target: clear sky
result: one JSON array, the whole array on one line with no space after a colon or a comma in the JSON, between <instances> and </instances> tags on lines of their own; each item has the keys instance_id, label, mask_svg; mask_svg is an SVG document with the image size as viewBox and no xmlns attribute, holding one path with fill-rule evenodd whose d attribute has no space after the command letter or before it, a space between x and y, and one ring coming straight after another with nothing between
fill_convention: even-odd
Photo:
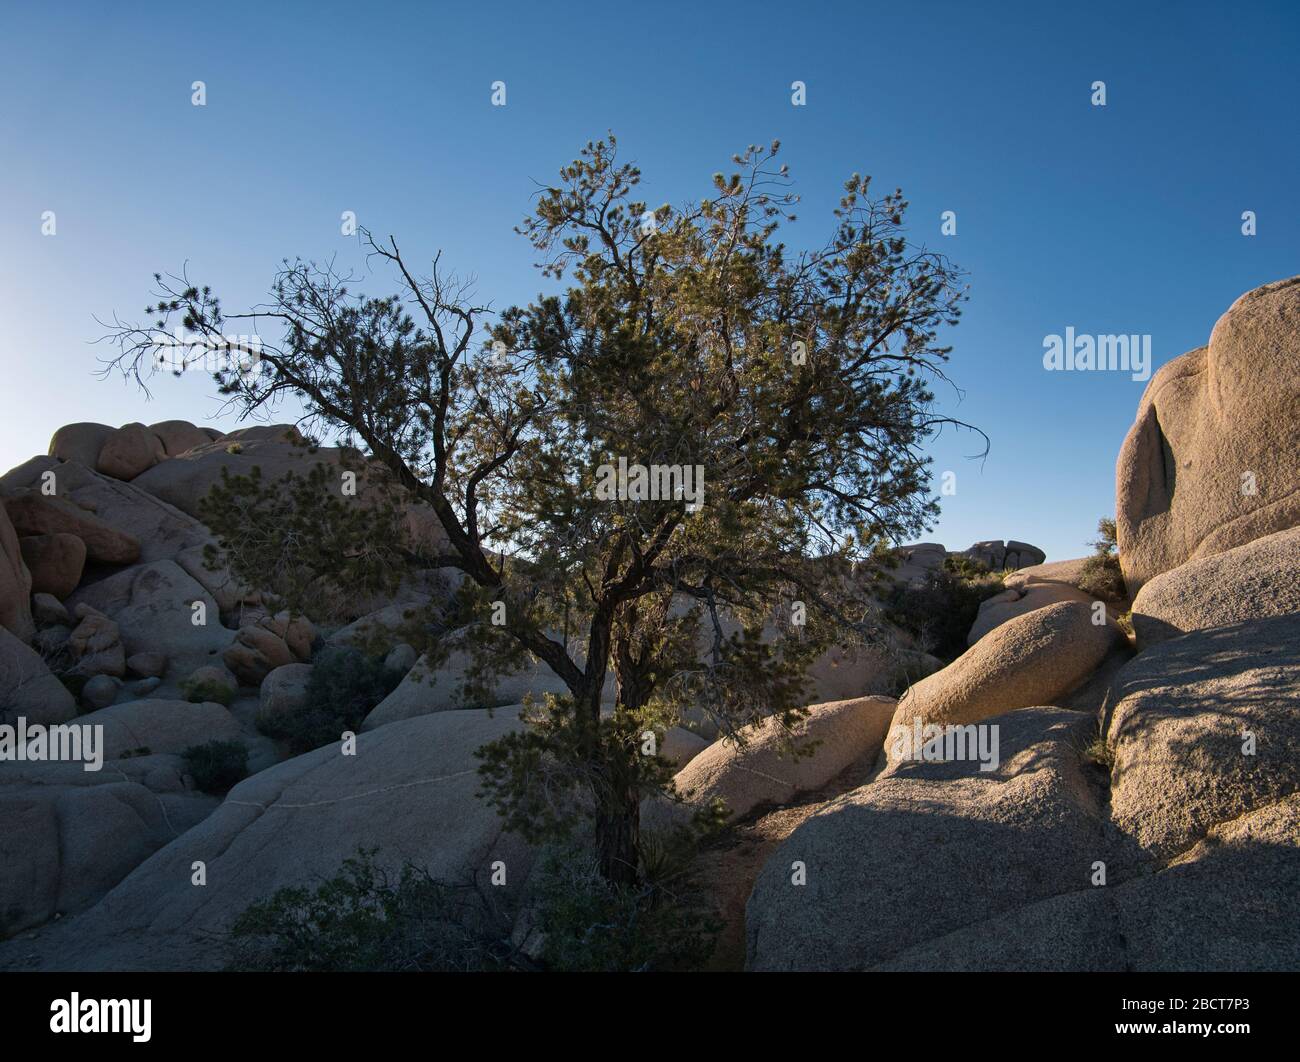
<instances>
[{"instance_id":1,"label":"clear sky","mask_svg":"<svg viewBox=\"0 0 1300 1062\"><path fill-rule=\"evenodd\" d=\"M1216 319L1242 291L1300 272L1300 4L1286 3L827 3L659 4L492 2L444 4L12 4L0 3L0 342L0 470L45 451L52 431L63 422L188 419L222 426L207 377L160 378L152 403L118 379L96 379L98 317L143 317L154 272L180 269L218 289L228 307L257 299L282 256L329 257L366 267L339 225L344 210L422 259L441 249L444 263L477 277L477 294L500 309L544 289L530 246L513 232L535 192L588 139L615 130L624 156L640 163L651 204L708 194L710 175L746 144L779 138L804 200L789 242L821 243L842 180L855 170L873 175L878 193L900 186L911 201L911 236L953 257L970 275L971 294L948 371L963 393L939 389L944 410L987 431L993 447L985 462L968 461L979 440L948 433L934 444L935 473L956 472L956 487L931 538L956 549L988 537L1030 540L1058 559L1083 554L1098 517L1114 512L1114 461L1144 385L1119 372L1045 372L1044 337L1054 334L1150 334L1155 366L1205 342ZM491 106L491 83L506 82L506 107ZM956 211L957 235L940 234L942 212ZM1241 214L1255 211L1258 235L1243 237ZM195 80L207 83L207 106L190 103ZM791 105L793 81L806 82L806 106ZM1106 82L1106 106L1092 105L1094 81ZM42 235L44 212L55 212L56 235ZM379 278L360 288L388 294L393 286Z\"/></svg>"}]
</instances>

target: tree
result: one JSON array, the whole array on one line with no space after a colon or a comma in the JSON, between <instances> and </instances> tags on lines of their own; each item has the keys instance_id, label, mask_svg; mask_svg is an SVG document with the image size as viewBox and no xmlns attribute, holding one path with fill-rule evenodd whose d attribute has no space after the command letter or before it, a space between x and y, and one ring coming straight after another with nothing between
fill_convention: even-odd
<instances>
[{"instance_id":1,"label":"tree","mask_svg":"<svg viewBox=\"0 0 1300 1062\"><path fill-rule=\"evenodd\" d=\"M272 283L270 306L228 315L210 289L162 275L153 325L117 327L114 365L141 381L172 320L231 357L214 372L222 391L245 416L292 394L311 417L356 439L397 484L435 510L447 537L446 552L424 563L464 573L454 622L481 659L504 667L523 653L535 654L563 681L569 696L549 699L530 727L485 749L484 783L510 826L536 834L570 829L581 809L590 808L601 871L614 884L638 877L639 802L647 792L668 788L671 770L647 749L645 734L676 721L686 704L702 705L729 734L769 716L791 736L804 704L802 672L828 645L878 633L870 581L885 544L918 535L936 513L921 446L943 423L930 390L950 352L936 337L960 316L960 274L944 257L908 243L900 191L872 200L865 176L847 180L830 240L818 250L792 254L776 237L797 201L776 143L733 156L736 173L714 175L712 196L676 209L635 200L640 171L618 160L614 136L586 146L519 229L542 255L544 274L566 285L483 326L487 311L434 259L428 276L415 274L395 241L361 234L370 255L394 271L401 293L379 299L352 294L334 267L287 259ZM258 348L222 337L227 325L254 315L281 325L281 341ZM610 667L616 679L616 709L602 719L601 694Z\"/></svg>"}]
</instances>

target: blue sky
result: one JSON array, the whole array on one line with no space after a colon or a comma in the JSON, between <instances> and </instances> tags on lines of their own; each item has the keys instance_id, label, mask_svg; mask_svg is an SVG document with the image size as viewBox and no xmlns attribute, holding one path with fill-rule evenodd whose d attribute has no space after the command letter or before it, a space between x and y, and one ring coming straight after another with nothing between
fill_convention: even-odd
<instances>
[{"instance_id":1,"label":"blue sky","mask_svg":"<svg viewBox=\"0 0 1300 1062\"><path fill-rule=\"evenodd\" d=\"M474 4L223 4L218 7L47 4L0 13L7 53L0 81L0 468L42 452L59 424L183 418L222 425L207 377L160 378L151 403L118 379L98 380L95 316L143 317L154 271L188 268L231 306L258 299L281 256L328 257L366 268L338 220L344 210L422 259L442 250L444 263L477 278L477 294L500 310L545 288L529 245L513 232L534 192L590 138L615 130L625 156L640 162L650 203L707 195L710 175L746 144L779 138L804 202L788 242L821 243L842 180L855 170L873 175L878 193L900 186L911 201L910 234L967 269L972 291L948 371L963 393L939 389L943 409L986 430L993 446L984 462L968 460L979 440L950 432L932 445L936 476L954 470L957 488L931 537L956 550L978 539L1020 537L1059 559L1084 553L1098 516L1114 512L1113 463L1144 385L1121 373L1045 372L1043 337L1060 332L1150 334L1156 366L1205 342L1217 317L1246 289L1300 272L1300 146L1295 117L1300 91L1300 9L1294 4L981 4L955 3L537 4L500 1ZM957 236L940 235L940 214L957 212ZM807 83L807 106L790 105L792 81ZM193 81L207 82L207 107L191 106ZM490 106L491 83L506 82L507 106ZM1241 235L1242 211L1257 213L1258 235ZM1107 106L1089 102L1095 80L1106 82ZM57 235L41 235L42 212L55 212ZM382 277L362 289L392 291Z\"/></svg>"}]
</instances>

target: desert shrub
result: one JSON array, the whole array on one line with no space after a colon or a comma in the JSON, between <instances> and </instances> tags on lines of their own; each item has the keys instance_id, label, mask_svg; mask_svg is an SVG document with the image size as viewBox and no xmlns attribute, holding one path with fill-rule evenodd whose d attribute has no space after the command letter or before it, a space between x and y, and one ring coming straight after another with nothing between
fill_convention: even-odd
<instances>
[{"instance_id":1,"label":"desert shrub","mask_svg":"<svg viewBox=\"0 0 1300 1062\"><path fill-rule=\"evenodd\" d=\"M479 971L507 969L527 962L510 943L511 919L498 910L485 892L472 883L458 886L436 881L424 870L406 862L396 874L375 863L376 849L360 849L355 857L345 860L339 874L313 889L294 887L279 889L267 900L251 905L234 922L230 931L231 969L265 971Z\"/></svg>"},{"instance_id":2,"label":"desert shrub","mask_svg":"<svg viewBox=\"0 0 1300 1062\"><path fill-rule=\"evenodd\" d=\"M1079 589L1098 599L1113 603L1127 600L1127 592L1117 553L1117 531L1115 521L1110 518L1101 518L1098 523L1098 538L1089 543L1094 547L1094 554L1086 560L1077 584Z\"/></svg>"},{"instance_id":3,"label":"desert shrub","mask_svg":"<svg viewBox=\"0 0 1300 1062\"><path fill-rule=\"evenodd\" d=\"M636 885L614 884L602 878L595 857L576 844L548 849L537 872L533 917L541 937L540 960L550 970L615 972L628 971L684 970L699 967L712 952L722 925L694 874L695 840L691 833L684 831L670 839L659 835L642 837L640 878Z\"/></svg>"},{"instance_id":4,"label":"desert shrub","mask_svg":"<svg viewBox=\"0 0 1300 1062\"><path fill-rule=\"evenodd\" d=\"M1127 592L1117 556L1094 554L1085 561L1077 585L1079 589L1093 597L1107 602L1119 602L1127 599Z\"/></svg>"},{"instance_id":5,"label":"desert shrub","mask_svg":"<svg viewBox=\"0 0 1300 1062\"><path fill-rule=\"evenodd\" d=\"M339 873L314 888L288 887L249 907L234 922L229 935L230 969L265 971L469 971L549 969L575 971L671 970L695 967L710 955L720 926L691 876L693 846L672 842L646 845L645 881L638 886L613 886L602 879L592 856L579 847L550 848L543 856L531 888L530 922L541 944L527 955L513 935L516 912L499 906L493 891L470 879L457 884L436 880L426 870L407 861L395 872L376 863L377 849L358 848L358 855L345 860Z\"/></svg>"},{"instance_id":6,"label":"desert shrub","mask_svg":"<svg viewBox=\"0 0 1300 1062\"><path fill-rule=\"evenodd\" d=\"M961 555L950 555L944 558L943 567L944 571L960 579L971 582L982 582L987 581L995 575L986 564Z\"/></svg>"},{"instance_id":7,"label":"desert shrub","mask_svg":"<svg viewBox=\"0 0 1300 1062\"><path fill-rule=\"evenodd\" d=\"M227 683L211 678L196 679L188 678L180 683L179 688L186 700L192 703L215 702L227 707L233 702L237 691Z\"/></svg>"},{"instance_id":8,"label":"desert shrub","mask_svg":"<svg viewBox=\"0 0 1300 1062\"><path fill-rule=\"evenodd\" d=\"M286 741L294 753L301 753L338 741L343 731L357 731L368 713L395 689L403 677L401 673L385 667L382 658L371 656L351 648L326 649L315 657L308 685L306 702L302 708L271 723L259 722L265 733Z\"/></svg>"},{"instance_id":9,"label":"desert shrub","mask_svg":"<svg viewBox=\"0 0 1300 1062\"><path fill-rule=\"evenodd\" d=\"M948 557L943 568L931 573L923 584L916 586L896 586L886 599L885 616L897 626L913 635L921 649L949 663L967 650L966 638L983 601L1003 590L1000 577L982 565L964 558Z\"/></svg>"},{"instance_id":10,"label":"desert shrub","mask_svg":"<svg viewBox=\"0 0 1300 1062\"><path fill-rule=\"evenodd\" d=\"M187 748L182 755L187 771L193 778L196 786L201 791L218 795L223 794L248 775L247 760L247 749L241 742L216 740Z\"/></svg>"}]
</instances>

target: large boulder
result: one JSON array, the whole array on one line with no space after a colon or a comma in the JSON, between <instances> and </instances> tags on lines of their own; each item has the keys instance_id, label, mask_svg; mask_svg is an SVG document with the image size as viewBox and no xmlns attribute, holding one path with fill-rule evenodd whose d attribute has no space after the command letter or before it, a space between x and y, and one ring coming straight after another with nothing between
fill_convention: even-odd
<instances>
[{"instance_id":1,"label":"large boulder","mask_svg":"<svg viewBox=\"0 0 1300 1062\"><path fill-rule=\"evenodd\" d=\"M67 645L78 674L88 676L103 674L121 678L125 673L125 651L121 640L120 629L110 618L86 604L77 605L75 612L78 622L69 635Z\"/></svg>"},{"instance_id":2,"label":"large boulder","mask_svg":"<svg viewBox=\"0 0 1300 1062\"><path fill-rule=\"evenodd\" d=\"M1155 858L1165 859L1185 850L1205 836L1210 827L1287 797L1300 787L1300 613L1200 631L1164 642L1142 653L1119 672L1112 684L1115 705L1106 739L1114 753L1111 802L1113 820Z\"/></svg>"},{"instance_id":3,"label":"large boulder","mask_svg":"<svg viewBox=\"0 0 1300 1062\"><path fill-rule=\"evenodd\" d=\"M911 734L916 723L941 725L975 723L1014 709L1052 703L1079 687L1124 638L1116 626L1103 611L1104 624L1095 623L1093 607L1082 602L1066 601L1018 616L995 628L949 666L914 685L901 698L891 726ZM895 741L886 740L886 753L892 757Z\"/></svg>"},{"instance_id":4,"label":"large boulder","mask_svg":"<svg viewBox=\"0 0 1300 1062\"><path fill-rule=\"evenodd\" d=\"M666 728L656 745L658 755L679 769L683 768L693 759L710 746L710 742L699 735L680 726Z\"/></svg>"},{"instance_id":5,"label":"large boulder","mask_svg":"<svg viewBox=\"0 0 1300 1062\"><path fill-rule=\"evenodd\" d=\"M1019 588L1009 587L1000 593L982 602L967 638L967 645L973 645L995 628L1011 619L1057 603L1070 601L1088 603L1093 600L1090 596L1074 587L1061 583L1032 583Z\"/></svg>"},{"instance_id":6,"label":"large boulder","mask_svg":"<svg viewBox=\"0 0 1300 1062\"><path fill-rule=\"evenodd\" d=\"M377 860L388 867L410 860L440 880L463 884L471 874L484 882L498 859L504 864L506 884L492 889L504 904L519 893L531 870L532 852L516 835L504 832L498 813L480 797L475 749L519 727L517 710L446 712L398 723L359 737L355 755L341 755L338 743L276 765L238 784L214 813L150 858L91 910L47 940L40 961L48 969L183 970L219 967L225 957L211 945L247 907L288 886L311 888L339 873L343 860L356 856L358 845L378 849ZM206 886L191 883L196 860L206 865Z\"/></svg>"},{"instance_id":7,"label":"large boulder","mask_svg":"<svg viewBox=\"0 0 1300 1062\"><path fill-rule=\"evenodd\" d=\"M889 577L900 584L915 584L922 583L934 573L942 569L948 553L944 545L937 543L919 543L899 547L893 551L898 562L897 566L889 571Z\"/></svg>"},{"instance_id":8,"label":"large boulder","mask_svg":"<svg viewBox=\"0 0 1300 1062\"><path fill-rule=\"evenodd\" d=\"M797 723L793 734L800 745L813 745L811 753L795 757L787 750L783 730L774 718L742 728L743 744L730 739L719 740L693 757L675 777L675 788L684 800L686 809L703 808L720 799L732 815L740 818L762 804L785 804L798 793L819 789L855 762L878 754L897 701L890 697L872 696L813 705L806 718ZM660 817L650 810L649 821L654 825Z\"/></svg>"},{"instance_id":9,"label":"large boulder","mask_svg":"<svg viewBox=\"0 0 1300 1062\"><path fill-rule=\"evenodd\" d=\"M1151 579L1139 591L1133 602L1132 622L1138 645L1144 648L1188 632L1233 624L1241 621L1300 612L1300 526L1266 536L1224 552L1195 559Z\"/></svg>"},{"instance_id":10,"label":"large boulder","mask_svg":"<svg viewBox=\"0 0 1300 1062\"><path fill-rule=\"evenodd\" d=\"M211 799L179 794L158 795L137 782L105 777L99 785L97 776L57 774L60 784L53 784L54 773L46 771L28 781L0 774L0 939L39 924L60 913L73 913L93 904L140 863L207 812Z\"/></svg>"},{"instance_id":11,"label":"large boulder","mask_svg":"<svg viewBox=\"0 0 1300 1062\"><path fill-rule=\"evenodd\" d=\"M180 420L171 420L150 425L150 431L160 440L166 457L174 457L200 446L207 446L213 441L207 432L189 422Z\"/></svg>"},{"instance_id":12,"label":"large boulder","mask_svg":"<svg viewBox=\"0 0 1300 1062\"><path fill-rule=\"evenodd\" d=\"M49 594L60 599L68 597L77 587L84 569L87 552L85 543L75 535L66 533L30 536L20 539L23 558L32 577L32 591Z\"/></svg>"},{"instance_id":13,"label":"large boulder","mask_svg":"<svg viewBox=\"0 0 1300 1062\"><path fill-rule=\"evenodd\" d=\"M1118 458L1116 517L1120 560L1131 595L1160 573L1300 524L1300 464L1295 461L1296 426L1300 424L1300 276L1262 286L1242 295L1215 324L1208 346L1186 353L1163 366L1150 380Z\"/></svg>"},{"instance_id":14,"label":"large boulder","mask_svg":"<svg viewBox=\"0 0 1300 1062\"><path fill-rule=\"evenodd\" d=\"M295 656L284 640L273 632L257 624L249 624L240 629L232 642L222 654L224 664L244 686L260 687L265 678L275 669L295 662Z\"/></svg>"},{"instance_id":15,"label":"large boulder","mask_svg":"<svg viewBox=\"0 0 1300 1062\"><path fill-rule=\"evenodd\" d=\"M470 697L465 692L465 677L472 664L471 654L456 649L437 667L432 667L428 657L421 656L395 689L368 714L362 725L362 730L371 730L390 723L427 714L476 708L485 708L522 703L530 695L539 701L548 693L562 695L569 692L562 680L544 663L530 656L523 668L496 676L487 695ZM615 688L614 675L609 673L602 694L602 704L614 704Z\"/></svg>"},{"instance_id":16,"label":"large boulder","mask_svg":"<svg viewBox=\"0 0 1300 1062\"><path fill-rule=\"evenodd\" d=\"M170 559L134 566L79 590L71 600L74 606L84 604L112 618L118 627L127 656L149 651L166 654L171 679L179 679L198 667L213 663L233 642L235 635L221 624L217 603L197 581Z\"/></svg>"},{"instance_id":17,"label":"large boulder","mask_svg":"<svg viewBox=\"0 0 1300 1062\"><path fill-rule=\"evenodd\" d=\"M878 971L1205 971L1291 971L1300 963L1300 889L1300 799L1292 797L1211 829L1205 839L1155 872L1117 883L1066 892L912 947L873 968Z\"/></svg>"},{"instance_id":18,"label":"large boulder","mask_svg":"<svg viewBox=\"0 0 1300 1062\"><path fill-rule=\"evenodd\" d=\"M105 475L122 480L131 480L166 457L163 444L143 423L131 423L115 431L104 440L96 464L96 470Z\"/></svg>"},{"instance_id":19,"label":"large boulder","mask_svg":"<svg viewBox=\"0 0 1300 1062\"><path fill-rule=\"evenodd\" d=\"M306 708L312 665L304 663L291 663L276 668L268 673L260 686L258 719L260 726L266 726L271 733L286 718Z\"/></svg>"},{"instance_id":20,"label":"large boulder","mask_svg":"<svg viewBox=\"0 0 1300 1062\"><path fill-rule=\"evenodd\" d=\"M117 698L121 685L120 680L105 674L98 674L90 678L83 687L81 693L81 702L89 712L105 708L113 704Z\"/></svg>"},{"instance_id":21,"label":"large boulder","mask_svg":"<svg viewBox=\"0 0 1300 1062\"><path fill-rule=\"evenodd\" d=\"M241 733L239 723L224 706L213 702L192 703L187 701L151 698L113 705L80 717L79 724L102 726L102 747L105 760L118 760L126 754L139 755L143 748L151 754L179 754L191 747L215 740L237 740Z\"/></svg>"},{"instance_id":22,"label":"large boulder","mask_svg":"<svg viewBox=\"0 0 1300 1062\"><path fill-rule=\"evenodd\" d=\"M763 865L746 907L747 968L754 970L857 970L870 968L911 947L1044 898L1088 887L1095 860L1109 861L1116 873L1130 861L1105 838L1103 806L1078 751L1094 724L1087 715L1054 708L1037 708L1000 715L986 723L1000 734L998 769L985 772L975 760L902 763L891 768L875 781L835 799L798 826Z\"/></svg>"},{"instance_id":23,"label":"large boulder","mask_svg":"<svg viewBox=\"0 0 1300 1062\"><path fill-rule=\"evenodd\" d=\"M1077 588L1084 575L1091 557L1083 557L1023 567L1007 575L1002 584L1009 589L1025 590L1031 586L1043 584L1062 584Z\"/></svg>"},{"instance_id":24,"label":"large boulder","mask_svg":"<svg viewBox=\"0 0 1300 1062\"><path fill-rule=\"evenodd\" d=\"M49 474L58 493L76 506L82 516L93 516L99 522L137 542L139 556L111 563L151 562L162 559L179 559L187 553L197 553L214 538L203 524L131 483L124 482L96 473L76 463L61 463L51 457L37 457L11 471L4 478L4 486L12 492L42 486ZM65 528L88 542L92 541L76 527ZM91 561L106 559L91 551Z\"/></svg>"},{"instance_id":25,"label":"large boulder","mask_svg":"<svg viewBox=\"0 0 1300 1062\"><path fill-rule=\"evenodd\" d=\"M90 470L96 467L100 452L105 442L116 430L112 426L90 422L82 422L63 426L55 431L48 448L49 455L60 460L76 462Z\"/></svg>"},{"instance_id":26,"label":"large boulder","mask_svg":"<svg viewBox=\"0 0 1300 1062\"><path fill-rule=\"evenodd\" d=\"M109 525L87 510L61 497L44 495L30 490L4 499L4 506L13 525L20 535L27 536L68 533L80 538L86 546L89 561L112 564L132 564L140 558L140 540Z\"/></svg>"},{"instance_id":27,"label":"large boulder","mask_svg":"<svg viewBox=\"0 0 1300 1062\"><path fill-rule=\"evenodd\" d=\"M35 630L31 607L31 576L24 561L18 536L4 506L0 504L0 626L24 642L29 641Z\"/></svg>"},{"instance_id":28,"label":"large boulder","mask_svg":"<svg viewBox=\"0 0 1300 1062\"><path fill-rule=\"evenodd\" d=\"M33 724L47 724L64 722L75 717L77 712L75 697L51 672L40 655L4 628L0 626L0 725L13 725L20 716Z\"/></svg>"},{"instance_id":29,"label":"large boulder","mask_svg":"<svg viewBox=\"0 0 1300 1062\"><path fill-rule=\"evenodd\" d=\"M999 571L1041 565L1046 559L1045 553L1039 548L1027 543L1011 540L1004 542L1000 540L991 540L976 543L966 550L960 551L957 555L983 565L994 571Z\"/></svg>"},{"instance_id":30,"label":"large boulder","mask_svg":"<svg viewBox=\"0 0 1300 1062\"><path fill-rule=\"evenodd\" d=\"M404 641L404 629L410 625L417 623L427 599L400 603L391 603L371 613L364 615L330 634L326 641L333 646L345 646L376 654L387 651Z\"/></svg>"}]
</instances>

